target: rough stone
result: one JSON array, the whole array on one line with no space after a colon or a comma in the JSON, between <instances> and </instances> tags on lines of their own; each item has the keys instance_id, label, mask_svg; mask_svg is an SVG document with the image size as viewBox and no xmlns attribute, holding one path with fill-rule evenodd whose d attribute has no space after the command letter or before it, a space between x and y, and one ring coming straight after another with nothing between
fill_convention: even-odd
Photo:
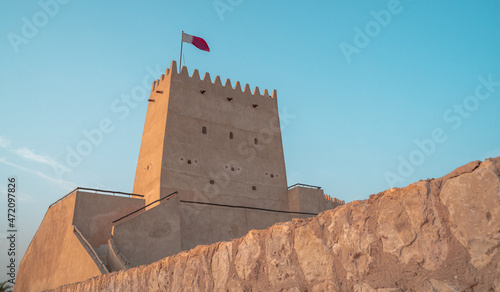
<instances>
[{"instance_id":1,"label":"rough stone","mask_svg":"<svg viewBox=\"0 0 500 292\"><path fill-rule=\"evenodd\" d=\"M212 262L211 267L212 271L212 275L214 283L214 289L217 291L222 291L226 285L228 281L230 269L230 266L232 258L232 242L223 242L218 245L218 249L214 254L212 258Z\"/></svg>"},{"instance_id":2,"label":"rough stone","mask_svg":"<svg viewBox=\"0 0 500 292\"><path fill-rule=\"evenodd\" d=\"M151 265L96 277L82 282L59 287L56 291L256 291L356 291L360 292L433 291L500 291L500 157L480 163L476 162L460 167L450 175L434 180L421 181L404 188L392 189L372 196L367 200L354 202L323 213L312 219L301 219L275 225L265 230L252 230L243 238L196 248L164 259Z\"/></svg>"},{"instance_id":3,"label":"rough stone","mask_svg":"<svg viewBox=\"0 0 500 292\"><path fill-rule=\"evenodd\" d=\"M265 239L266 255L267 269L270 283L273 288L277 288L282 286L287 287L295 287L301 284L299 279L301 272L299 268L295 264L294 266L292 232L293 230L291 224L287 223L282 224L277 224L271 228L270 235Z\"/></svg>"},{"instance_id":4,"label":"rough stone","mask_svg":"<svg viewBox=\"0 0 500 292\"><path fill-rule=\"evenodd\" d=\"M496 253L499 252L500 231L500 181L497 170L491 161L484 161L478 169L472 173L468 173L448 180L441 191L440 197L444 204L449 210L452 222L451 227L453 234L469 251L472 257L471 262L476 268L481 268L488 264Z\"/></svg>"},{"instance_id":5,"label":"rough stone","mask_svg":"<svg viewBox=\"0 0 500 292\"><path fill-rule=\"evenodd\" d=\"M260 244L258 237L256 236L257 232L256 230L252 230L245 236L239 246L238 252L235 258L235 264L237 273L240 279L244 280L248 280L252 278L255 278L258 266L258 259L261 251Z\"/></svg>"},{"instance_id":6,"label":"rough stone","mask_svg":"<svg viewBox=\"0 0 500 292\"><path fill-rule=\"evenodd\" d=\"M295 232L295 236L294 240L295 244L295 250L297 254L300 266L308 283L312 283L315 281L323 281L328 279L333 276L333 252L325 246L322 240L315 235L313 230L308 225L304 225L297 228Z\"/></svg>"}]
</instances>

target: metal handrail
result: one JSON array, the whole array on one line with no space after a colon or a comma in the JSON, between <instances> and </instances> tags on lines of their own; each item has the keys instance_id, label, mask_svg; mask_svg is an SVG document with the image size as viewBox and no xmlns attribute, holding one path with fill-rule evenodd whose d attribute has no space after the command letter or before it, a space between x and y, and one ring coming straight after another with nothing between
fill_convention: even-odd
<instances>
[{"instance_id":1,"label":"metal handrail","mask_svg":"<svg viewBox=\"0 0 500 292\"><path fill-rule=\"evenodd\" d=\"M131 196L144 197L144 195L137 194L133 193L128 193L116 191L112 191L106 190L97 189L89 188L80 187L77 189L83 190L87 190L94 191L95 193L99 192L104 193L112 193L113 195L116 194Z\"/></svg>"},{"instance_id":2,"label":"metal handrail","mask_svg":"<svg viewBox=\"0 0 500 292\"><path fill-rule=\"evenodd\" d=\"M74 230L80 237L87 246L101 266L105 272L105 273L109 273L109 271L96 253L95 251L90 244L85 238L79 230L75 225L73 225L74 229Z\"/></svg>"},{"instance_id":3,"label":"metal handrail","mask_svg":"<svg viewBox=\"0 0 500 292\"><path fill-rule=\"evenodd\" d=\"M102 190L98 189L86 188L82 187L78 187L76 188L64 196L53 203L48 207L49 209L56 204L69 196L75 192L81 190L87 190L94 191L96 194L97 192L108 193L117 194L131 196L144 197L143 195L131 193L127 193L114 191Z\"/></svg>"},{"instance_id":4,"label":"metal handrail","mask_svg":"<svg viewBox=\"0 0 500 292\"><path fill-rule=\"evenodd\" d=\"M274 212L281 213L293 214L314 215L314 216L319 214L317 213L304 212L294 211L290 211L271 209L255 207L244 206L240 205L233 205L214 203L204 202L198 201L194 201L180 200L181 203L197 204L204 205L208 205L222 207L245 209L264 211Z\"/></svg>"},{"instance_id":5,"label":"metal handrail","mask_svg":"<svg viewBox=\"0 0 500 292\"><path fill-rule=\"evenodd\" d=\"M288 189L295 188L293 187L299 186L308 188L321 189L321 187L317 186L309 185L307 184L297 183L293 185L288 187Z\"/></svg>"},{"instance_id":6,"label":"metal handrail","mask_svg":"<svg viewBox=\"0 0 500 292\"><path fill-rule=\"evenodd\" d=\"M142 210L153 204L166 199L169 199L179 193L176 191L172 193L163 198L161 198L150 203L145 206L142 207L120 218L113 221L111 222L114 223L115 223L125 218Z\"/></svg>"}]
</instances>

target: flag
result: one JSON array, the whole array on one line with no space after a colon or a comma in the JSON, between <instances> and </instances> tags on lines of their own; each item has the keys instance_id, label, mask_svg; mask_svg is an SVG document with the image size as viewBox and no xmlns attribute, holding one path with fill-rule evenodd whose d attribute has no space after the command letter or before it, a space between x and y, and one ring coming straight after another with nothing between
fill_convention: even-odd
<instances>
[{"instance_id":1,"label":"flag","mask_svg":"<svg viewBox=\"0 0 500 292\"><path fill-rule=\"evenodd\" d=\"M204 39L202 38L190 35L183 32L182 35L182 42L184 42L192 44L199 49L205 51L210 52L209 46L208 45Z\"/></svg>"}]
</instances>

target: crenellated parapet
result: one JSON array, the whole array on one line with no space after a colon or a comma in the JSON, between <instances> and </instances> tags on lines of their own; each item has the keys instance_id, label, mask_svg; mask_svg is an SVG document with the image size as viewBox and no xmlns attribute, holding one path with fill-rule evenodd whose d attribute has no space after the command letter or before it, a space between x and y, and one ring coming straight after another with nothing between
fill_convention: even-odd
<instances>
[{"instance_id":1,"label":"crenellated parapet","mask_svg":"<svg viewBox=\"0 0 500 292\"><path fill-rule=\"evenodd\" d=\"M176 62L172 61L170 66L152 85L138 164L134 189L153 201L161 194L179 191L185 200L194 200L201 195L197 194L202 191L205 201L223 204L233 203L239 205L263 208L288 209L286 177L276 90L262 89L228 79L223 81L220 76L211 76L208 72L203 75L196 69L191 72L185 67L178 69Z\"/></svg>"},{"instance_id":2,"label":"crenellated parapet","mask_svg":"<svg viewBox=\"0 0 500 292\"><path fill-rule=\"evenodd\" d=\"M191 76L189 75L187 67L183 66L180 72L177 71L176 61L172 61L170 68L166 69L165 74L162 74L160 78L154 81L152 84L151 92L157 91L161 91L166 80L175 78L177 80L189 84L203 84L206 88L206 92L224 92L229 100L235 97L253 97L257 106L259 101L263 101L270 100L276 102L277 96L277 91L273 89L270 95L268 89L264 89L262 93L258 86L253 89L253 93L248 83L242 86L240 82L236 81L234 88L230 79L226 79L223 85L219 75L215 76L213 83L210 75L207 71L204 75L203 79L201 78L198 69L194 70Z\"/></svg>"},{"instance_id":3,"label":"crenellated parapet","mask_svg":"<svg viewBox=\"0 0 500 292\"><path fill-rule=\"evenodd\" d=\"M333 203L337 206L338 205L344 205L345 203L345 201L344 200L340 200L336 198L330 196L326 194L324 194L324 199Z\"/></svg>"},{"instance_id":4,"label":"crenellated parapet","mask_svg":"<svg viewBox=\"0 0 500 292\"><path fill-rule=\"evenodd\" d=\"M299 183L289 187L288 192L289 202L291 210L295 211L317 213L321 212L325 210L333 209L346 203L343 201L325 194L321 187L304 184Z\"/></svg>"}]
</instances>

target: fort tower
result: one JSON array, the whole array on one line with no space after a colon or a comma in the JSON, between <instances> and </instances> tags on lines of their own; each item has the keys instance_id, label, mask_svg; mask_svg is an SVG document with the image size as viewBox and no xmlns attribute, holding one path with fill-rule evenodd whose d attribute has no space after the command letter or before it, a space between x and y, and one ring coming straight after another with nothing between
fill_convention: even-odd
<instances>
[{"instance_id":1,"label":"fort tower","mask_svg":"<svg viewBox=\"0 0 500 292\"><path fill-rule=\"evenodd\" d=\"M212 81L207 72L202 80L196 69L190 77L185 66L177 73L175 61L165 74L153 82L136 171L133 194L84 188L77 188L51 205L20 264L14 291L38 291L52 289L64 284L81 281L103 274L153 262L196 246L241 237L251 230L267 228L277 222L310 217L324 210L334 208L345 203L324 194L320 187L297 184L287 189L285 167L277 104L277 93L255 88L252 93L248 84L243 87L237 81L233 87L228 79L223 86L219 76Z\"/></svg>"},{"instance_id":2,"label":"fort tower","mask_svg":"<svg viewBox=\"0 0 500 292\"><path fill-rule=\"evenodd\" d=\"M179 74L176 69L176 64L174 60L166 73L153 83L143 134L133 192L145 195L147 203L154 201L175 191L179 192L181 200L205 202L282 210L289 210L284 158L277 104L277 94L275 89L270 96L267 89L261 93L257 86L252 92L248 84L243 87L236 81L234 89L228 78L223 85L219 76L215 77L213 83L208 72L201 80L197 69L190 77L185 66Z\"/></svg>"}]
</instances>

